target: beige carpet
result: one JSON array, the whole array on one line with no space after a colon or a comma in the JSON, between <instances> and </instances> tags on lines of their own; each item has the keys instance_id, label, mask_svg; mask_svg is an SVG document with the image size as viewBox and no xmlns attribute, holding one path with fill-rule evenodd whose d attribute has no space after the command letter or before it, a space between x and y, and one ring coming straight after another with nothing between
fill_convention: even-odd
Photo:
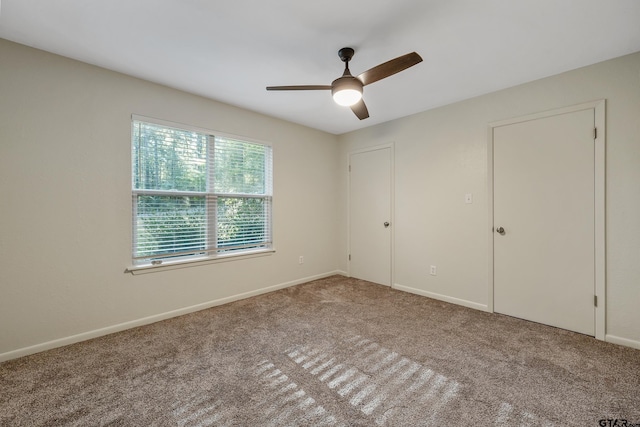
<instances>
[{"instance_id":1,"label":"beige carpet","mask_svg":"<svg viewBox=\"0 0 640 427\"><path fill-rule=\"evenodd\" d=\"M108 425L145 426L515 426L598 426L601 419L626 419L628 424L640 423L640 351L600 342L585 336L500 315L488 314L340 276L336 276L1 364L0 369L0 426Z\"/></svg>"}]
</instances>

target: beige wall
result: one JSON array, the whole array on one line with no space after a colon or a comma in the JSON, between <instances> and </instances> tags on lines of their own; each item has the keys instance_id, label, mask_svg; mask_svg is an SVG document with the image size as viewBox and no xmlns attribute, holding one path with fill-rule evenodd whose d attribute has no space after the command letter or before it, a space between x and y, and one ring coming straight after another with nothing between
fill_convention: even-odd
<instances>
[{"instance_id":1,"label":"beige wall","mask_svg":"<svg viewBox=\"0 0 640 427\"><path fill-rule=\"evenodd\" d=\"M600 99L606 99L606 209L607 303L606 340L640 348L640 150L640 54L634 54L425 112L340 136L342 218L340 222L342 241L341 269L347 270L346 253L347 184L346 165L348 152L368 146L395 143L395 286L411 288L418 292L480 309L487 307L489 298L488 259L487 153L488 123ZM473 205L464 204L464 193L473 193ZM437 265L438 276L429 276L429 265Z\"/></svg>"},{"instance_id":2,"label":"beige wall","mask_svg":"<svg viewBox=\"0 0 640 427\"><path fill-rule=\"evenodd\" d=\"M12 43L0 39L0 360L6 359L177 314L175 310L225 301L230 297L271 287L284 286L334 272L338 264L335 243L338 239L337 178L337 137L278 120ZM274 148L274 235L275 255L135 276L123 272L130 265L131 243L130 114L158 118L270 142ZM298 265L298 255L304 255L304 265Z\"/></svg>"},{"instance_id":3,"label":"beige wall","mask_svg":"<svg viewBox=\"0 0 640 427\"><path fill-rule=\"evenodd\" d=\"M490 122L603 98L607 100L607 340L640 348L640 163L640 54L632 55L418 114L338 137L1 40L0 41L0 313L0 361L98 335L347 269L347 152L363 147L395 142L395 284L458 303L482 309L488 302L487 128ZM123 272L130 263L131 232L130 161L130 114L158 118L271 142L274 147L274 236L277 251L275 255L135 276ZM438 266L438 277L428 276L430 264ZM473 193L474 204L464 204L464 193ZM298 255L305 255L305 264L297 265Z\"/></svg>"}]
</instances>

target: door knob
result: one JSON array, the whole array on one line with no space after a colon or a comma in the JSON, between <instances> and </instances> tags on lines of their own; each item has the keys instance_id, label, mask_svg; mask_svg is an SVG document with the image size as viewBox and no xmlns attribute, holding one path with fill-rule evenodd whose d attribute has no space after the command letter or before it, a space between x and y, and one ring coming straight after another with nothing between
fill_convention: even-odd
<instances>
[{"instance_id":1,"label":"door knob","mask_svg":"<svg viewBox=\"0 0 640 427\"><path fill-rule=\"evenodd\" d=\"M506 234L505 233L505 231L503 227L498 227L496 230L496 232L502 235Z\"/></svg>"},{"instance_id":2,"label":"door knob","mask_svg":"<svg viewBox=\"0 0 640 427\"><path fill-rule=\"evenodd\" d=\"M385 221L383 224L385 228L388 228L390 224L390 223Z\"/></svg>"}]
</instances>

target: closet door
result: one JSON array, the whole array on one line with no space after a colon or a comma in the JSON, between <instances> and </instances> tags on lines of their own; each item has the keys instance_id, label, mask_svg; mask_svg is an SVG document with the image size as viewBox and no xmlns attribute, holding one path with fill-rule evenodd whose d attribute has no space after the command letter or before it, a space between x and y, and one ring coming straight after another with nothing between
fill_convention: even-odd
<instances>
[{"instance_id":1,"label":"closet door","mask_svg":"<svg viewBox=\"0 0 640 427\"><path fill-rule=\"evenodd\" d=\"M391 285L391 232L392 228L391 219L391 209L392 155L390 147L350 154L349 171L349 240L350 251L349 272L350 276L389 286Z\"/></svg>"},{"instance_id":2,"label":"closet door","mask_svg":"<svg viewBox=\"0 0 640 427\"><path fill-rule=\"evenodd\" d=\"M595 335L595 313L594 300L595 290L594 175L594 109L586 109L493 128L494 266L494 311L590 335Z\"/></svg>"}]
</instances>

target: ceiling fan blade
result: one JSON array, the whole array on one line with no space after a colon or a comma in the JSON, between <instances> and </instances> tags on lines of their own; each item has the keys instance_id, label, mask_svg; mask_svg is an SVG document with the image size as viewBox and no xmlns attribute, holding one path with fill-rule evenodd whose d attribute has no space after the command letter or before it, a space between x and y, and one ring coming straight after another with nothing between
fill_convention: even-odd
<instances>
[{"instance_id":1,"label":"ceiling fan blade","mask_svg":"<svg viewBox=\"0 0 640 427\"><path fill-rule=\"evenodd\" d=\"M265 88L269 91L278 90L331 90L332 87L329 85L300 85L298 86L271 86Z\"/></svg>"},{"instance_id":2,"label":"ceiling fan blade","mask_svg":"<svg viewBox=\"0 0 640 427\"><path fill-rule=\"evenodd\" d=\"M355 104L350 107L357 117L361 120L368 118L369 116L368 110L363 100L362 99L357 103Z\"/></svg>"},{"instance_id":3,"label":"ceiling fan blade","mask_svg":"<svg viewBox=\"0 0 640 427\"><path fill-rule=\"evenodd\" d=\"M361 80L365 86L404 70L423 61L419 54L414 52L398 57L374 67L358 75L357 78Z\"/></svg>"}]
</instances>

